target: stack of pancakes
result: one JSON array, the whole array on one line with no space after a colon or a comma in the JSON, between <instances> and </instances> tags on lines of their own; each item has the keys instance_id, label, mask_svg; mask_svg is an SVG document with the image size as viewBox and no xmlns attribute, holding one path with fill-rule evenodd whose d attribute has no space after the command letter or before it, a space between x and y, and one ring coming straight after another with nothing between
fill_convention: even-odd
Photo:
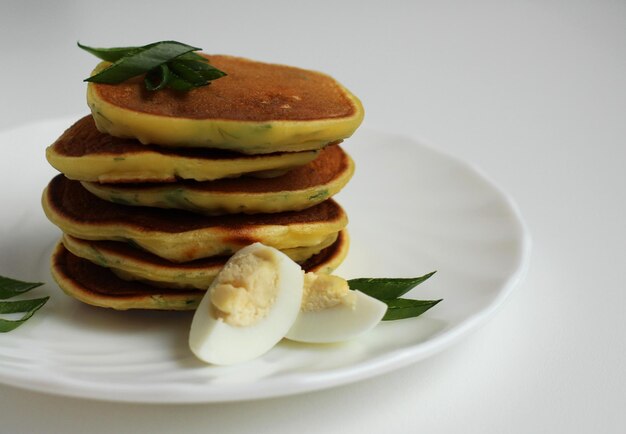
<instances>
[{"instance_id":1,"label":"stack of pancakes","mask_svg":"<svg viewBox=\"0 0 626 434\"><path fill-rule=\"evenodd\" d=\"M51 180L43 195L43 208L48 218L64 232L52 257L52 274L64 292L84 302L102 307L181 310L194 309L215 275L233 252L257 241L281 250L309 271L331 273L348 254L347 215L331 197L343 188L352 175L355 165L338 144L353 133L363 120L363 109L358 99L329 76L311 71L226 56L211 56L210 63L229 74L209 85L184 93L169 90L145 91L141 77L115 85L89 83L87 96L92 115L79 120L46 150L48 161L62 173ZM96 71L108 65L103 62Z\"/></svg>"}]
</instances>

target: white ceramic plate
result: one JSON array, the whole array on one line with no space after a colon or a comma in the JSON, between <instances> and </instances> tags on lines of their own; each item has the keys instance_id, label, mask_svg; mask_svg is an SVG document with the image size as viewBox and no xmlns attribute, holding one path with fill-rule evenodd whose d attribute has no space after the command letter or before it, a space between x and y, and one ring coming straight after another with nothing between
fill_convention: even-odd
<instances>
[{"instance_id":1,"label":"white ceramic plate","mask_svg":"<svg viewBox=\"0 0 626 434\"><path fill-rule=\"evenodd\" d=\"M507 196L470 165L405 137L362 131L344 145L357 162L357 174L339 197L350 217L351 250L347 260L337 272L345 277L411 277L438 270L435 276L408 295L422 299L444 298L443 302L419 318L382 324L364 338L340 345L307 345L283 342L258 360L232 367L208 366L196 360L186 346L191 313L151 312L118 312L86 306L62 294L48 273L49 256L60 232L46 220L40 207L40 192L55 173L44 158L44 150L73 120L67 119L34 124L0 133L0 184L2 191L0 213L0 274L22 279L47 282L27 296L51 295L50 301L33 318L15 331L0 335L0 382L23 388L62 395L118 401L149 402L218 402L280 396L331 387L378 375L419 360L438 352L488 319L520 279L528 261L530 247L529 236L515 206Z\"/></svg>"}]
</instances>

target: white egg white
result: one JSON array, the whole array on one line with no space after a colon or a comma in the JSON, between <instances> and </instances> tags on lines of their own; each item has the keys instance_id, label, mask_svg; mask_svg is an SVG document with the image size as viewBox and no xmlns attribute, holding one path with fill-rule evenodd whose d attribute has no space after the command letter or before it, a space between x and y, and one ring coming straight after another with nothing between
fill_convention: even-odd
<instances>
[{"instance_id":1,"label":"white egg white","mask_svg":"<svg viewBox=\"0 0 626 434\"><path fill-rule=\"evenodd\" d=\"M387 310L387 304L356 290L356 301L354 305L339 304L325 309L314 311L304 311L300 313L291 328L285 336L289 340L308 343L329 343L340 342L352 339L365 333L373 328L381 321Z\"/></svg>"},{"instance_id":2,"label":"white egg white","mask_svg":"<svg viewBox=\"0 0 626 434\"><path fill-rule=\"evenodd\" d=\"M209 363L221 365L228 365L248 361L260 356L267 352L279 342L291 327L299 313L302 298L303 278L303 272L299 266L283 253L273 248L256 243L239 251L236 255L246 254L256 249L271 249L272 253L277 260L278 278L276 284L278 288L276 299L268 314L257 322L248 326L234 326L229 324L222 319L215 317L210 295L211 289L219 279L217 278L208 290L197 309L192 322L189 338L189 345L193 353L202 360Z\"/></svg>"}]
</instances>

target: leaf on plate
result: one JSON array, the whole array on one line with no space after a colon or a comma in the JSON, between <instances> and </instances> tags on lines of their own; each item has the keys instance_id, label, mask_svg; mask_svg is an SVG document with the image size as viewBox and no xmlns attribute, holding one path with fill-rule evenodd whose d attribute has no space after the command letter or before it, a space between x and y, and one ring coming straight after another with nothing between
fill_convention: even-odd
<instances>
[{"instance_id":1,"label":"leaf on plate","mask_svg":"<svg viewBox=\"0 0 626 434\"><path fill-rule=\"evenodd\" d=\"M427 280L437 272L435 271L422 276L413 278L364 278L352 279L348 281L350 289L358 290L372 297L382 300L392 300L402 296L415 287Z\"/></svg>"},{"instance_id":2,"label":"leaf on plate","mask_svg":"<svg viewBox=\"0 0 626 434\"><path fill-rule=\"evenodd\" d=\"M2 276L0 276L0 299L7 299L24 293L32 289L43 285L43 283L37 282L26 282L17 280Z\"/></svg>"},{"instance_id":3,"label":"leaf on plate","mask_svg":"<svg viewBox=\"0 0 626 434\"><path fill-rule=\"evenodd\" d=\"M27 320L46 303L49 297L35 299L12 301L0 301L0 314L25 313L19 320L11 320L0 318L0 332L7 332L13 330L22 324ZM44 284L37 282L25 282L3 276L0 276L0 299L4 300L24 293Z\"/></svg>"},{"instance_id":4,"label":"leaf on plate","mask_svg":"<svg viewBox=\"0 0 626 434\"><path fill-rule=\"evenodd\" d=\"M422 300L404 299L400 298L393 300L382 300L387 304L388 308L387 311L382 320L387 321L404 319L416 317L422 314L440 302L443 299L435 300Z\"/></svg>"},{"instance_id":5,"label":"leaf on plate","mask_svg":"<svg viewBox=\"0 0 626 434\"><path fill-rule=\"evenodd\" d=\"M13 330L25 322L48 301L49 296L41 298L28 300L10 301L6 301L0 302L0 313L6 314L7 313L19 313L24 312L24 314L19 320L9 320L0 318L0 332L8 332Z\"/></svg>"}]
</instances>

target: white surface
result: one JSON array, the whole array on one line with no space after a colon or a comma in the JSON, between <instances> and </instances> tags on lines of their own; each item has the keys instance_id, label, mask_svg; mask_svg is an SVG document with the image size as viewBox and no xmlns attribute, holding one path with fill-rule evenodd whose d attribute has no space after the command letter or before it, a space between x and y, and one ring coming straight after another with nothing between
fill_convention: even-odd
<instances>
[{"instance_id":1,"label":"white surface","mask_svg":"<svg viewBox=\"0 0 626 434\"><path fill-rule=\"evenodd\" d=\"M620 433L626 430L623 406L626 396L624 307L626 303L624 253L626 130L626 3L618 1L400 2L278 2L270 0L247 5L237 2L179 2L160 5L156 2L51 2L3 1L0 5L0 42L2 49L0 127L67 115L86 109L82 82L94 61L74 47L74 41L106 46L171 38L198 44L208 51L223 52L320 69L335 76L363 99L367 112L364 127L424 138L446 151L472 161L515 198L528 223L535 245L527 278L493 319L478 331L445 352L394 373L327 391L250 403L177 406L112 404L43 395L0 385L1 430L8 432L219 432L373 432L484 433L589 432ZM358 148L358 133L346 146L349 151ZM1 186L2 197L12 194L11 186ZM25 168L21 182L29 182L30 172ZM41 64L49 67L42 81ZM14 255L32 261L17 250Z\"/></svg>"},{"instance_id":2,"label":"white surface","mask_svg":"<svg viewBox=\"0 0 626 434\"><path fill-rule=\"evenodd\" d=\"M0 274L47 283L37 292L53 296L38 316L13 332L0 335L0 383L61 395L118 401L171 403L236 401L280 396L327 388L375 376L435 354L485 322L506 299L529 265L530 238L515 207L501 191L465 163L400 136L363 131L352 156L361 168L339 199L352 219L350 254L337 273L345 277L411 277L438 270L438 274L406 296L422 299L442 299L444 301L418 319L380 324L372 333L343 345L305 345L284 341L262 357L248 363L228 367L210 366L197 361L187 346L192 314L176 312L119 312L89 307L61 294L49 273L49 255L61 232L43 217L38 199L52 172L44 160L31 158L45 143L52 142L73 118L31 124L0 134L0 185L10 185L28 165L32 181L18 185L4 198L5 210L0 216L1 260ZM402 202L387 192L398 192L411 185ZM8 147L9 143L21 143L18 151ZM380 143L388 144L382 153Z\"/></svg>"}]
</instances>

